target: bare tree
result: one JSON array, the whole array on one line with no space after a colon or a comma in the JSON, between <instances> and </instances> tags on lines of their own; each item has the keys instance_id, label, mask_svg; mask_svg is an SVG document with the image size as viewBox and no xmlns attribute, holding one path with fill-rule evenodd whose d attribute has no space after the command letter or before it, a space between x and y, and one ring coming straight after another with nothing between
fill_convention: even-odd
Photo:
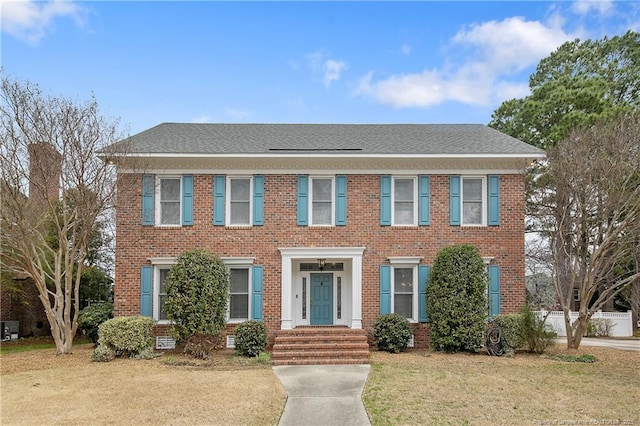
<instances>
[{"instance_id":1,"label":"bare tree","mask_svg":"<svg viewBox=\"0 0 640 426\"><path fill-rule=\"evenodd\" d=\"M58 354L70 353L77 326L80 280L87 253L89 240L97 220L114 205L116 189L115 167L97 157L98 152L120 139L117 121L109 120L100 115L95 97L83 104L62 98L44 95L37 85L12 80L3 76L0 91L0 166L2 177L0 194L2 198L1 225L2 269L6 272L30 277L37 289L49 323ZM120 157L103 151L103 155L116 160Z\"/></svg>"},{"instance_id":2,"label":"bare tree","mask_svg":"<svg viewBox=\"0 0 640 426\"><path fill-rule=\"evenodd\" d=\"M554 282L559 302L564 313L568 348L578 348L589 320L593 314L622 291L640 278L640 272L634 262L630 262L638 252L637 240L640 230L640 116L635 114L573 131L567 139L548 150L548 163L551 185L545 189L544 197L550 202L540 204L537 217L548 231L554 266ZM579 299L578 319L572 322L569 316L575 291Z\"/></svg>"}]
</instances>

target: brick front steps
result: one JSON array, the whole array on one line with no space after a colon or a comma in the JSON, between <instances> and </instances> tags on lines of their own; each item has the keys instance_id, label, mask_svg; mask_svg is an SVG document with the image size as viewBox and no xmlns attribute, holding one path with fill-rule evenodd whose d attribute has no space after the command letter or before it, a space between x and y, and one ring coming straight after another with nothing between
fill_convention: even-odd
<instances>
[{"instance_id":1,"label":"brick front steps","mask_svg":"<svg viewBox=\"0 0 640 426\"><path fill-rule=\"evenodd\" d=\"M272 365L302 365L325 364L369 364L369 348L365 331L361 329L352 329L342 326L318 327L311 326L307 327L298 327L292 330L279 330L276 335L271 355Z\"/></svg>"}]
</instances>

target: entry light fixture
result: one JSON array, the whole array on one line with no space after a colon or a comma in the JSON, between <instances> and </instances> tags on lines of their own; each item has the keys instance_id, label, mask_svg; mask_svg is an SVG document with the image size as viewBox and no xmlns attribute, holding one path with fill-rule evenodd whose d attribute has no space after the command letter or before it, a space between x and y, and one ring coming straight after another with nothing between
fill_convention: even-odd
<instances>
[{"instance_id":1,"label":"entry light fixture","mask_svg":"<svg viewBox=\"0 0 640 426\"><path fill-rule=\"evenodd\" d=\"M326 263L326 259L317 259L318 265L320 271L323 271L324 268Z\"/></svg>"}]
</instances>

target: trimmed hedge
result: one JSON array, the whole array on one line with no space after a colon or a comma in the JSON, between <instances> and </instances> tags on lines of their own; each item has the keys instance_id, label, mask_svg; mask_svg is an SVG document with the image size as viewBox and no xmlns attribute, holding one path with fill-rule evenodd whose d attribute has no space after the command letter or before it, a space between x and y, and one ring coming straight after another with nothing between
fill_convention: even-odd
<instances>
[{"instance_id":1,"label":"trimmed hedge","mask_svg":"<svg viewBox=\"0 0 640 426\"><path fill-rule=\"evenodd\" d=\"M150 356L153 350L154 342L154 337L153 330L155 323L152 318L140 316L129 316L127 317L119 317L108 320L99 326L99 333L98 346L94 352L94 357L103 357L99 354L106 354L108 349L113 351L114 356L125 356L142 358L146 358Z\"/></svg>"},{"instance_id":2,"label":"trimmed hedge","mask_svg":"<svg viewBox=\"0 0 640 426\"><path fill-rule=\"evenodd\" d=\"M235 350L241 355L248 357L256 357L265 349L267 342L267 333L266 328L263 322L253 320L249 320L242 323L237 326L235 332Z\"/></svg>"},{"instance_id":3,"label":"trimmed hedge","mask_svg":"<svg viewBox=\"0 0 640 426\"><path fill-rule=\"evenodd\" d=\"M379 350L394 353L401 352L405 350L412 335L407 319L396 313L384 314L378 316L374 324L374 339Z\"/></svg>"}]
</instances>

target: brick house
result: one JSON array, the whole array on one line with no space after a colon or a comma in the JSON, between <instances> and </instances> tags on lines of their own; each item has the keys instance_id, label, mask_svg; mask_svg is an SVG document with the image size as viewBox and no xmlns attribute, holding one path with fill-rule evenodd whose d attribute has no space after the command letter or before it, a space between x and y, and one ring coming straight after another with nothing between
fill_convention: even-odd
<instances>
[{"instance_id":1,"label":"brick house","mask_svg":"<svg viewBox=\"0 0 640 426\"><path fill-rule=\"evenodd\" d=\"M515 312L525 304L524 263L525 166L544 156L541 150L482 125L200 124L163 123L129 138L127 158L144 162L143 166L119 167L114 315L149 315L159 322L158 334L165 334L166 317L162 309L163 281L175 258L187 249L204 248L220 256L231 269L231 291L227 332L232 336L234 325L250 318L265 321L271 345L290 330L324 326L366 334L380 313L396 312L410 319L416 347L427 345L427 326L425 294L429 268L439 250L452 244L469 243L478 247L486 261L489 275L488 308L491 314Z\"/></svg>"}]
</instances>

